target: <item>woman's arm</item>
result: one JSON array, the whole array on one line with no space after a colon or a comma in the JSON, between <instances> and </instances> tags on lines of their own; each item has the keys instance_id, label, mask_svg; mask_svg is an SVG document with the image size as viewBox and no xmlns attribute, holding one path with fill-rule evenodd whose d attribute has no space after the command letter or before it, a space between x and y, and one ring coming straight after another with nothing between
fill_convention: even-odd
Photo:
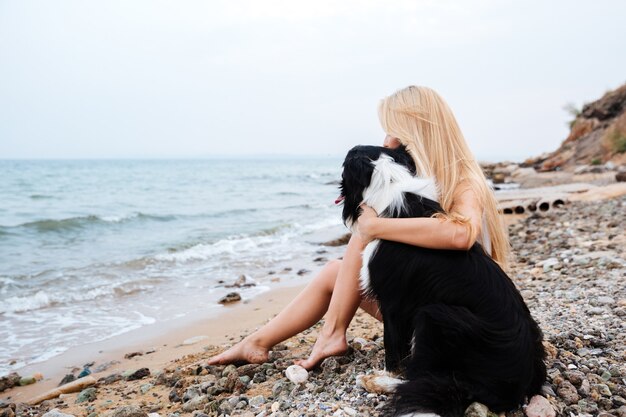
<instances>
[{"instance_id":1,"label":"woman's arm","mask_svg":"<svg viewBox=\"0 0 626 417\"><path fill-rule=\"evenodd\" d=\"M379 218L373 209L367 206L363 206L363 212L357 221L358 231L363 241L368 242L374 239L382 239L400 242L422 247L436 249L450 249L467 250L471 248L480 232L482 224L482 208L477 199L474 192L468 187L462 187L453 201L453 210L463 216L468 217L474 231L471 236L468 226L449 220L442 221L436 218Z\"/></svg>"}]
</instances>

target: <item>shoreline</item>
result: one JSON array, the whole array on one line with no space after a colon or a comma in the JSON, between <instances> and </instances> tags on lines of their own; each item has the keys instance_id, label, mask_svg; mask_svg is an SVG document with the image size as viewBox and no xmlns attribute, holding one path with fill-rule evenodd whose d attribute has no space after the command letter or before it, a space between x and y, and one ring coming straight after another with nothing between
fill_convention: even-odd
<instances>
[{"instance_id":1,"label":"shoreline","mask_svg":"<svg viewBox=\"0 0 626 417\"><path fill-rule=\"evenodd\" d=\"M626 184L620 183L600 187L571 199L567 207L542 214L507 215L503 217L509 229L516 256L516 269L509 274L544 330L553 370L549 377L544 395L559 414L564 410L585 409L587 403L577 406L564 397L561 373L568 379L572 369L591 370L588 377L597 390L604 389L599 375L607 369L615 373L609 382L623 373L626 377L626 369L613 364L616 356L607 356L610 364L598 370L585 357L594 345L595 326L578 334L571 324L578 320L582 326L589 317L573 318L552 311L555 299L570 313L592 311L594 326L606 325L598 319L622 317L626 301L623 290L606 291L606 296L593 287L584 290L594 299L612 297L614 305L597 314L598 307L589 307L585 297L571 298L576 285L588 286L589 276L576 264L586 262L599 270L606 264L614 268L607 280L624 266L624 251L619 249L624 238L610 234L592 243L585 243L585 234L594 232L596 223L609 231L617 226L606 219L615 218L592 208L605 206L614 211L617 204L625 205ZM40 415L59 404L67 414L88 415L89 409L111 410L116 406L141 404L144 409L165 413L183 411L186 404L168 400L172 388L162 381L162 375L176 375L188 387L200 378L193 370L205 367L212 376L226 368L203 366L208 358L252 331L280 311L310 280L322 266L307 258L290 260L289 264L311 270L301 280L287 279L278 283L268 291L248 300L224 307L217 315L194 315L144 327L106 340L73 348L44 362L29 365L18 370L24 377L35 372L44 373L44 379L34 384L1 392L0 403L23 403L55 387L74 365L79 371L85 363L95 361L94 369L112 359L120 362L92 375L97 379L141 368L149 368L151 377L142 381L97 382L98 400L89 405L75 403L77 394L65 394L55 400L45 401L38 407L42 413L23 415ZM367 369L379 369L382 350L381 325L360 311L350 326L351 359L337 360L332 367L346 366L352 382L348 385L342 380L342 388L354 383L354 367L350 361L361 364L359 351L373 361ZM247 402L254 395L286 401L284 397L274 392L272 387L284 380L283 371L295 359L307 354L313 346L318 325L284 342L272 361L275 371L267 382L250 383L245 393ZM585 225L573 238L566 236L566 230L555 226L555 221L563 222L563 226L570 227L570 221ZM617 404L626 393L626 388L615 381L607 385L614 394L613 404ZM570 249L547 250L542 246L552 241L557 234L562 237L562 247L578 248L573 256ZM125 353L151 350L155 351L124 360ZM198 336L208 336L195 344L181 345L185 340ZM225 397L215 394L213 404L226 405ZM541 236L541 243L527 238L529 230ZM329 377L322 364L322 374L311 372L312 378ZM565 260L556 264L554 258L561 250ZM556 278L557 274L565 274L566 269L575 276ZM138 394L141 388L150 384L149 393ZM342 399L343 403L355 408L354 400ZM616 260L607 255L607 249L623 260ZM613 407L606 402L597 404L607 410ZM586 394L578 394L590 402L594 394L590 397ZM333 258L332 247L324 257ZM616 352L621 343L618 338L614 348ZM307 386L303 391L321 389ZM580 303L576 308L567 303ZM269 403L264 408L269 411Z\"/></svg>"},{"instance_id":2,"label":"shoreline","mask_svg":"<svg viewBox=\"0 0 626 417\"><path fill-rule=\"evenodd\" d=\"M70 348L62 353L44 361L27 365L14 371L23 376L29 376L35 373L42 373L44 378L36 383L20 387L15 387L0 393L0 400L10 400L10 402L24 402L51 389L56 388L64 376L74 370L80 372L84 364L95 362L91 370L111 361L118 361L100 372L91 372L95 379L131 368L137 369L145 367L152 369L163 368L176 359L186 355L202 353L225 344L230 344L239 340L242 334L251 332L282 310L308 283L309 279L305 282L288 282L248 300L231 305L227 305L217 314L208 314L183 317L166 322L148 325L107 339ZM128 359L123 356L135 352L146 352L155 349L152 353L138 355ZM206 337L194 343L183 344L186 340L198 337Z\"/></svg>"}]
</instances>

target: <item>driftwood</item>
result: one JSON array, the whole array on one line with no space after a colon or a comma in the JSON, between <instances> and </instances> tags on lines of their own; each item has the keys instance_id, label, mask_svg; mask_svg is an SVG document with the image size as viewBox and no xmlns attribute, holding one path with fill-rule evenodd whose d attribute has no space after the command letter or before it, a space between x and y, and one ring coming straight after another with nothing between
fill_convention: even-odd
<instances>
[{"instance_id":1,"label":"driftwood","mask_svg":"<svg viewBox=\"0 0 626 417\"><path fill-rule=\"evenodd\" d=\"M28 401L29 404L34 405L38 404L45 400L56 398L62 394L66 394L80 391L89 386L96 384L96 380L93 376L89 375L84 377L68 383L56 388L46 392L38 396L33 398Z\"/></svg>"}]
</instances>

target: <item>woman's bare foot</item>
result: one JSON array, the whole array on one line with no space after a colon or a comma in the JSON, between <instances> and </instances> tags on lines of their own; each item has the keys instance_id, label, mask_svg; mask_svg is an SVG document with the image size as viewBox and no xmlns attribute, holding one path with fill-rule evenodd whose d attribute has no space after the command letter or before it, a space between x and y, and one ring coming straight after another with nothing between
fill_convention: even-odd
<instances>
[{"instance_id":1,"label":"woman's bare foot","mask_svg":"<svg viewBox=\"0 0 626 417\"><path fill-rule=\"evenodd\" d=\"M348 348L345 332L339 331L326 331L322 329L308 359L304 360L296 361L297 364L309 370L315 367L327 357L336 356L345 354Z\"/></svg>"},{"instance_id":2,"label":"woman's bare foot","mask_svg":"<svg viewBox=\"0 0 626 417\"><path fill-rule=\"evenodd\" d=\"M233 346L229 349L213 357L208 360L208 365L220 365L240 362L261 364L268 360L269 353L269 349L249 338L244 338L242 341Z\"/></svg>"}]
</instances>

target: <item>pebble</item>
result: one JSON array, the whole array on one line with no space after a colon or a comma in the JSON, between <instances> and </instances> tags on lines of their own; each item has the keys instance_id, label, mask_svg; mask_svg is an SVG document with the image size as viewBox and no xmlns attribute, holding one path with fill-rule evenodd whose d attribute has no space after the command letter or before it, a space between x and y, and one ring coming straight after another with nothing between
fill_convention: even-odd
<instances>
[{"instance_id":1,"label":"pebble","mask_svg":"<svg viewBox=\"0 0 626 417\"><path fill-rule=\"evenodd\" d=\"M37 379L33 376L29 376L31 377L23 377L19 379L19 385L22 386L33 384L37 382Z\"/></svg>"},{"instance_id":2,"label":"pebble","mask_svg":"<svg viewBox=\"0 0 626 417\"><path fill-rule=\"evenodd\" d=\"M42 417L74 417L74 415L68 414L61 412L58 408L54 408L42 415Z\"/></svg>"},{"instance_id":3,"label":"pebble","mask_svg":"<svg viewBox=\"0 0 626 417\"><path fill-rule=\"evenodd\" d=\"M258 408L265 403L265 397L261 395L260 395L250 398L249 402L250 406L255 407L253 408Z\"/></svg>"},{"instance_id":4,"label":"pebble","mask_svg":"<svg viewBox=\"0 0 626 417\"><path fill-rule=\"evenodd\" d=\"M525 409L525 412L528 417L555 417L556 413L554 409L547 399L540 395L534 395L529 402L529 403Z\"/></svg>"},{"instance_id":5,"label":"pebble","mask_svg":"<svg viewBox=\"0 0 626 417\"><path fill-rule=\"evenodd\" d=\"M75 402L78 403L87 402L91 402L95 400L96 398L96 388L92 387L82 390L79 394Z\"/></svg>"},{"instance_id":6,"label":"pebble","mask_svg":"<svg viewBox=\"0 0 626 417\"><path fill-rule=\"evenodd\" d=\"M134 405L127 406L122 406L117 408L107 415L107 417L148 417L148 414L144 411L138 406Z\"/></svg>"},{"instance_id":7,"label":"pebble","mask_svg":"<svg viewBox=\"0 0 626 417\"><path fill-rule=\"evenodd\" d=\"M219 299L218 303L221 304L230 304L236 302L241 301L242 298L240 294L236 292L231 292Z\"/></svg>"},{"instance_id":8,"label":"pebble","mask_svg":"<svg viewBox=\"0 0 626 417\"><path fill-rule=\"evenodd\" d=\"M477 402L473 402L465 411L465 417L488 417L489 410L488 407L483 404Z\"/></svg>"},{"instance_id":9,"label":"pebble","mask_svg":"<svg viewBox=\"0 0 626 417\"><path fill-rule=\"evenodd\" d=\"M150 372L148 368L141 368L137 370L125 376L125 377L128 381L137 380L141 379L150 375Z\"/></svg>"},{"instance_id":10,"label":"pebble","mask_svg":"<svg viewBox=\"0 0 626 417\"><path fill-rule=\"evenodd\" d=\"M302 367L298 365L291 365L285 370L285 374L288 379L292 382L296 384L304 383L308 378L308 371Z\"/></svg>"}]
</instances>

